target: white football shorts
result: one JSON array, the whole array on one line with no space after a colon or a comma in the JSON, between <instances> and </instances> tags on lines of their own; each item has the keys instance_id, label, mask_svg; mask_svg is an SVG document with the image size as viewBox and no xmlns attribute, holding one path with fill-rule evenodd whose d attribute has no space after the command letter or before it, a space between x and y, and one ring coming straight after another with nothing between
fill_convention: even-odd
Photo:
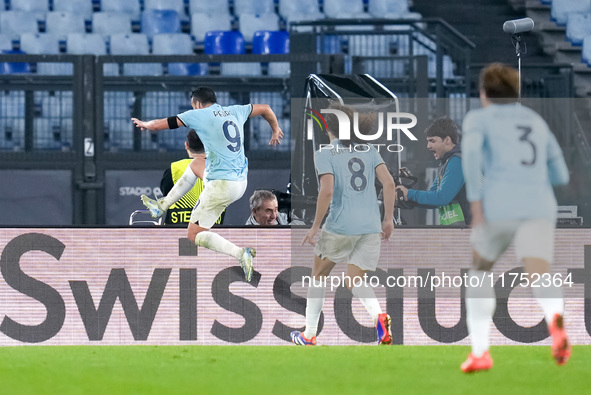
<instances>
[{"instance_id":1,"label":"white football shorts","mask_svg":"<svg viewBox=\"0 0 591 395\"><path fill-rule=\"evenodd\" d=\"M554 249L554 238L555 222L547 219L528 219L524 220L513 220L490 222L485 222L484 224L473 229L471 233L470 240L474 250L483 258L491 262L495 261L502 255L512 242L518 259L529 258L540 258L552 264Z\"/></svg>"},{"instance_id":2,"label":"white football shorts","mask_svg":"<svg viewBox=\"0 0 591 395\"><path fill-rule=\"evenodd\" d=\"M322 258L326 258L335 263L345 263L352 264L364 270L371 271L375 271L377 267L379 258L381 242L381 237L379 233L376 233L350 236L334 234L323 229L314 249L314 254Z\"/></svg>"},{"instance_id":3,"label":"white football shorts","mask_svg":"<svg viewBox=\"0 0 591 395\"><path fill-rule=\"evenodd\" d=\"M198 200L192 211L190 219L192 223L198 223L199 226L205 228L211 228L225 209L231 204L242 197L247 187L247 181L212 180L205 182L204 189L200 195Z\"/></svg>"}]
</instances>

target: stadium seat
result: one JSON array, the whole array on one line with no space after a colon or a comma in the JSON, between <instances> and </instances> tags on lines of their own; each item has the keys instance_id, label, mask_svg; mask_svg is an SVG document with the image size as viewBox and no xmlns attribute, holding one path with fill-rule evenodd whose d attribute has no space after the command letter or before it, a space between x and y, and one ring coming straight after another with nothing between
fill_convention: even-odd
<instances>
[{"instance_id":1,"label":"stadium seat","mask_svg":"<svg viewBox=\"0 0 591 395\"><path fill-rule=\"evenodd\" d=\"M92 19L93 9L93 0L53 0L53 11L59 11L75 13L82 15L86 21L90 21Z\"/></svg>"},{"instance_id":2,"label":"stadium seat","mask_svg":"<svg viewBox=\"0 0 591 395\"><path fill-rule=\"evenodd\" d=\"M182 33L178 33L176 34L158 34L153 37L153 54L162 55L194 55L193 44L190 35ZM168 63L168 75L200 75L204 74L200 65L196 63Z\"/></svg>"},{"instance_id":3,"label":"stadium seat","mask_svg":"<svg viewBox=\"0 0 591 395\"><path fill-rule=\"evenodd\" d=\"M93 33L101 34L106 39L108 36L116 34L130 34L132 31L132 25L130 16L124 13L110 12L95 12L92 17L92 29Z\"/></svg>"},{"instance_id":4,"label":"stadium seat","mask_svg":"<svg viewBox=\"0 0 591 395\"><path fill-rule=\"evenodd\" d=\"M566 32L566 36L567 40L573 44L578 46L582 45L584 37L591 36L591 14L569 14L567 20Z\"/></svg>"},{"instance_id":5,"label":"stadium seat","mask_svg":"<svg viewBox=\"0 0 591 395\"><path fill-rule=\"evenodd\" d=\"M175 10L181 20L188 20L188 16L185 9L185 5L184 0L144 0L143 4L144 6L144 10Z\"/></svg>"},{"instance_id":6,"label":"stadium seat","mask_svg":"<svg viewBox=\"0 0 591 395\"><path fill-rule=\"evenodd\" d=\"M49 0L12 0L10 3L10 9L14 11L21 11L31 13L35 15L36 20L43 20L45 15L49 10Z\"/></svg>"},{"instance_id":7,"label":"stadium seat","mask_svg":"<svg viewBox=\"0 0 591 395\"><path fill-rule=\"evenodd\" d=\"M284 19L289 29L292 22L313 21L324 19L325 15L319 11L319 4L317 0L303 0L299 1L287 0L279 0L278 9L280 14ZM298 32L312 31L312 27L305 26L307 27L297 27Z\"/></svg>"},{"instance_id":8,"label":"stadium seat","mask_svg":"<svg viewBox=\"0 0 591 395\"><path fill-rule=\"evenodd\" d=\"M222 0L221 4L216 2L211 1L197 0L190 0L189 5L189 9L190 15L197 13L203 13L214 17L219 14L228 15L230 14L227 0Z\"/></svg>"},{"instance_id":9,"label":"stadium seat","mask_svg":"<svg viewBox=\"0 0 591 395\"><path fill-rule=\"evenodd\" d=\"M228 14L216 14L210 15L203 13L193 13L191 19L191 34L197 43L202 43L205 38L205 34L209 31L221 30L228 31L232 29L231 16Z\"/></svg>"},{"instance_id":10,"label":"stadium seat","mask_svg":"<svg viewBox=\"0 0 591 395\"><path fill-rule=\"evenodd\" d=\"M2 117L0 124L0 148L4 150L22 151L24 144L24 118L19 119L15 118L9 119ZM21 107L24 108L24 94L23 96L22 105ZM7 92L10 94L21 93L19 92ZM2 96L2 100L6 99Z\"/></svg>"},{"instance_id":11,"label":"stadium seat","mask_svg":"<svg viewBox=\"0 0 591 395\"><path fill-rule=\"evenodd\" d=\"M365 18L369 16L364 11L363 0L324 0L324 12L327 18L339 19L358 18Z\"/></svg>"},{"instance_id":12,"label":"stadium seat","mask_svg":"<svg viewBox=\"0 0 591 395\"><path fill-rule=\"evenodd\" d=\"M13 49L13 44L11 36L6 34L0 34L0 51L5 50L9 51Z\"/></svg>"},{"instance_id":13,"label":"stadium seat","mask_svg":"<svg viewBox=\"0 0 591 395\"><path fill-rule=\"evenodd\" d=\"M266 14L275 13L275 8L273 0L234 0L234 15L249 14Z\"/></svg>"},{"instance_id":14,"label":"stadium seat","mask_svg":"<svg viewBox=\"0 0 591 395\"><path fill-rule=\"evenodd\" d=\"M94 33L87 34L85 33L71 33L67 35L66 48L67 53L72 54L84 54L105 55L107 52L105 43L102 35Z\"/></svg>"},{"instance_id":15,"label":"stadium seat","mask_svg":"<svg viewBox=\"0 0 591 395\"><path fill-rule=\"evenodd\" d=\"M289 0L279 0L278 5L278 9L279 13L282 17L287 18L291 15L298 14L296 15L305 14L312 14L312 15L320 13L318 0L301 0L297 1Z\"/></svg>"},{"instance_id":16,"label":"stadium seat","mask_svg":"<svg viewBox=\"0 0 591 395\"><path fill-rule=\"evenodd\" d=\"M584 38L582 48L582 61L586 63L588 65L586 66L591 66L591 36L588 36Z\"/></svg>"},{"instance_id":17,"label":"stadium seat","mask_svg":"<svg viewBox=\"0 0 591 395\"><path fill-rule=\"evenodd\" d=\"M139 0L127 0L123 1L119 0L100 0L101 7L101 11L120 13L125 13L129 15L132 21L140 21L140 4Z\"/></svg>"},{"instance_id":18,"label":"stadium seat","mask_svg":"<svg viewBox=\"0 0 591 395\"><path fill-rule=\"evenodd\" d=\"M72 54L82 54L103 55L107 54L106 45L103 35L94 33L88 34L72 33L67 35L66 48L67 53ZM107 63L103 65L103 74L106 76L119 76L119 68L117 64Z\"/></svg>"},{"instance_id":19,"label":"stadium seat","mask_svg":"<svg viewBox=\"0 0 591 395\"><path fill-rule=\"evenodd\" d=\"M403 18L408 12L408 0L370 0L368 4L368 13L376 18L383 18L396 19Z\"/></svg>"},{"instance_id":20,"label":"stadium seat","mask_svg":"<svg viewBox=\"0 0 591 395\"><path fill-rule=\"evenodd\" d=\"M565 26L567 22L569 14L582 14L591 13L591 0L557 0L552 2L551 9L551 18L557 25L561 26Z\"/></svg>"},{"instance_id":21,"label":"stadium seat","mask_svg":"<svg viewBox=\"0 0 591 395\"><path fill-rule=\"evenodd\" d=\"M238 31L210 31L205 34L204 51L205 54L245 54L245 43L242 34ZM224 75L247 76L256 75L260 75L260 66L258 63L238 62L227 62L221 64L220 72ZM210 67L215 67L215 64L210 64Z\"/></svg>"},{"instance_id":22,"label":"stadium seat","mask_svg":"<svg viewBox=\"0 0 591 395\"><path fill-rule=\"evenodd\" d=\"M237 31L210 31L206 33L204 43L204 54L245 54L245 48L244 39L241 33Z\"/></svg>"},{"instance_id":23,"label":"stadium seat","mask_svg":"<svg viewBox=\"0 0 591 395\"><path fill-rule=\"evenodd\" d=\"M289 54L289 33L286 31L256 31L253 37L252 54ZM284 76L289 74L290 68L290 64L287 62L270 62L267 67L267 74L274 76Z\"/></svg>"},{"instance_id":24,"label":"stadium seat","mask_svg":"<svg viewBox=\"0 0 591 395\"><path fill-rule=\"evenodd\" d=\"M36 33L39 31L38 26L38 21L35 13L31 13L23 11L8 11L0 13L0 33L11 35L12 39L17 39L23 33Z\"/></svg>"},{"instance_id":25,"label":"stadium seat","mask_svg":"<svg viewBox=\"0 0 591 395\"><path fill-rule=\"evenodd\" d=\"M145 34L137 33L133 33L131 34L115 34L110 37L110 51L112 55L150 55L148 39ZM162 65L159 63L127 63L123 65L123 74L126 75L136 76L143 75L162 75Z\"/></svg>"},{"instance_id":26,"label":"stadium seat","mask_svg":"<svg viewBox=\"0 0 591 395\"><path fill-rule=\"evenodd\" d=\"M289 33L286 31L256 31L253 38L252 54L285 54L289 53Z\"/></svg>"},{"instance_id":27,"label":"stadium seat","mask_svg":"<svg viewBox=\"0 0 591 395\"><path fill-rule=\"evenodd\" d=\"M26 53L31 54L60 54L60 36L49 33L25 33L20 36L20 49ZM37 74L52 75L71 75L73 72L73 65L70 63L55 63L41 62L37 64Z\"/></svg>"},{"instance_id":28,"label":"stadium seat","mask_svg":"<svg viewBox=\"0 0 591 395\"><path fill-rule=\"evenodd\" d=\"M265 14L239 14L239 22L240 30L246 42L252 42L253 36L256 31L263 30L267 30L274 31L279 29L279 19L276 13L269 13Z\"/></svg>"},{"instance_id":29,"label":"stadium seat","mask_svg":"<svg viewBox=\"0 0 591 395\"><path fill-rule=\"evenodd\" d=\"M0 75L5 74L19 74L30 73L31 69L29 63L23 62L0 62ZM1 54L24 54L24 51L14 50L0 50Z\"/></svg>"},{"instance_id":30,"label":"stadium seat","mask_svg":"<svg viewBox=\"0 0 591 395\"><path fill-rule=\"evenodd\" d=\"M142 12L141 25L141 32L151 39L155 34L170 33L181 33L181 23L177 12L173 10L147 10Z\"/></svg>"},{"instance_id":31,"label":"stadium seat","mask_svg":"<svg viewBox=\"0 0 591 395\"><path fill-rule=\"evenodd\" d=\"M46 25L45 32L57 35L64 41L68 33L85 33L86 30L84 18L81 14L77 14L69 12L59 11L48 12L46 16Z\"/></svg>"}]
</instances>

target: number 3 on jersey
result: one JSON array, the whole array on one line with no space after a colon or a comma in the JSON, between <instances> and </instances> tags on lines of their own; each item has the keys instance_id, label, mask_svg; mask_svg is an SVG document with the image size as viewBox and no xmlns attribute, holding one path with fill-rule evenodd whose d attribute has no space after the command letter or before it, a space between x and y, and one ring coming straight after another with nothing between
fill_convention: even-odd
<instances>
[{"instance_id":1,"label":"number 3 on jersey","mask_svg":"<svg viewBox=\"0 0 591 395\"><path fill-rule=\"evenodd\" d=\"M527 166L531 166L535 164L536 160L536 147L534 143L534 142L529 139L529 136L532 131L532 128L527 126L517 126L517 130L518 128L522 134L520 138L518 139L522 142L527 143L531 146L532 150L532 156L530 160L529 161L523 160L521 162L522 165Z\"/></svg>"},{"instance_id":2,"label":"number 3 on jersey","mask_svg":"<svg viewBox=\"0 0 591 395\"><path fill-rule=\"evenodd\" d=\"M364 162L360 158L354 157L349 160L348 164L348 168L351 174L350 184L354 191L362 191L366 188L367 184L367 179L364 174L365 166Z\"/></svg>"},{"instance_id":3,"label":"number 3 on jersey","mask_svg":"<svg viewBox=\"0 0 591 395\"><path fill-rule=\"evenodd\" d=\"M230 151L234 152L238 152L241 148L241 139L239 129L237 125L233 121L229 120L223 123L223 132L226 139L230 144L226 146ZM232 137L229 129L234 129Z\"/></svg>"}]
</instances>

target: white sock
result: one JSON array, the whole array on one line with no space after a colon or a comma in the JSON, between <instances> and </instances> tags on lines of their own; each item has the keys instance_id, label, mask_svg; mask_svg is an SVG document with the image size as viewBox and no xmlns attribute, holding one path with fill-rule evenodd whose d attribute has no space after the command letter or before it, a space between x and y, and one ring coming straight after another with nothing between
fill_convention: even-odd
<instances>
[{"instance_id":1,"label":"white sock","mask_svg":"<svg viewBox=\"0 0 591 395\"><path fill-rule=\"evenodd\" d=\"M495 292L488 276L489 272L471 269L468 273L469 277L476 276L480 279L481 287L470 287L470 280L466 286L466 294L465 296L467 325L470 336L472 347L472 354L476 357L480 357L483 353L489 349L489 336L492 318L496 307L496 301ZM473 281L474 285L477 282Z\"/></svg>"},{"instance_id":2,"label":"white sock","mask_svg":"<svg viewBox=\"0 0 591 395\"><path fill-rule=\"evenodd\" d=\"M188 192L193 188L197 181L198 177L192 172L191 166L188 166L183 174L177 181L172 188L165 197L159 200L161 208L165 210L175 203L180 199Z\"/></svg>"},{"instance_id":3,"label":"white sock","mask_svg":"<svg viewBox=\"0 0 591 395\"><path fill-rule=\"evenodd\" d=\"M358 298L372 318L374 322L377 320L379 314L382 314L382 310L378 300L373 289L365 284L358 287L353 287L352 292L354 297Z\"/></svg>"},{"instance_id":4,"label":"white sock","mask_svg":"<svg viewBox=\"0 0 591 395\"><path fill-rule=\"evenodd\" d=\"M226 254L234 257L239 260L242 256L243 252L242 248L239 247L224 238L218 234L210 231L203 231L198 233L195 239L195 244L198 246L204 247L214 251Z\"/></svg>"},{"instance_id":5,"label":"white sock","mask_svg":"<svg viewBox=\"0 0 591 395\"><path fill-rule=\"evenodd\" d=\"M548 287L541 286L537 287L531 287L532 292L543 311L547 324L551 323L555 314L564 315L564 301L562 288L551 285Z\"/></svg>"},{"instance_id":6,"label":"white sock","mask_svg":"<svg viewBox=\"0 0 591 395\"><path fill-rule=\"evenodd\" d=\"M306 314L306 327L304 333L304 338L310 339L317 335L318 324L325 298L326 289L323 282L319 280L312 279L310 286L307 293Z\"/></svg>"}]
</instances>

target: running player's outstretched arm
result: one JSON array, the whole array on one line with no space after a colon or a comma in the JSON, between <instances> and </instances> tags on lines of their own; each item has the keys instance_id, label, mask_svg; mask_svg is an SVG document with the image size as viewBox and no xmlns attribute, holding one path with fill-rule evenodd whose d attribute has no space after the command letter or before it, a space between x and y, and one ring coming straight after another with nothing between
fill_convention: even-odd
<instances>
[{"instance_id":1,"label":"running player's outstretched arm","mask_svg":"<svg viewBox=\"0 0 591 395\"><path fill-rule=\"evenodd\" d=\"M322 174L320 177L320 187L317 201L315 217L312 227L307 233L302 242L302 246L307 242L311 244L315 244L314 237L319 230L322 222L327 212L331 202L334 191L334 174Z\"/></svg>"},{"instance_id":2,"label":"running player's outstretched arm","mask_svg":"<svg viewBox=\"0 0 591 395\"><path fill-rule=\"evenodd\" d=\"M284 135L281 129L280 129L278 121L275 114L269 105L263 104L252 104L252 111L249 117L261 116L268 122L272 130L272 137L269 143L269 145L275 146L279 144Z\"/></svg>"},{"instance_id":3,"label":"running player's outstretched arm","mask_svg":"<svg viewBox=\"0 0 591 395\"><path fill-rule=\"evenodd\" d=\"M388 241L394 229L394 221L393 217L395 196L395 184L391 175L388 170L386 165L383 163L376 167L376 175L383 188L384 210L384 219L382 223L382 239Z\"/></svg>"},{"instance_id":4,"label":"running player's outstretched arm","mask_svg":"<svg viewBox=\"0 0 591 395\"><path fill-rule=\"evenodd\" d=\"M172 117L164 118L147 121L142 121L136 118L131 118L132 122L143 131L145 130L156 131L176 128L180 127L185 126L179 118L175 116Z\"/></svg>"}]
</instances>

